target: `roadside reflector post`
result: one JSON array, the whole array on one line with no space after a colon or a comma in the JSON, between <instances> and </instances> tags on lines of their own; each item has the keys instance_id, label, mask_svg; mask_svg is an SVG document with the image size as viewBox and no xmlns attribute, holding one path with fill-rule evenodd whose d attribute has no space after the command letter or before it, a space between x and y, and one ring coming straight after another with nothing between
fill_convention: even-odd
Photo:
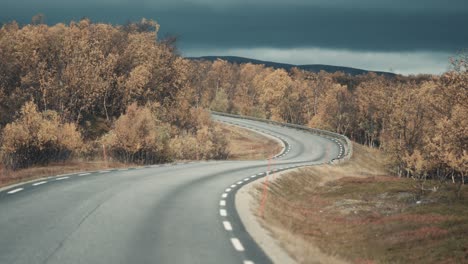
<instances>
[{"instance_id":1,"label":"roadside reflector post","mask_svg":"<svg viewBox=\"0 0 468 264\"><path fill-rule=\"evenodd\" d=\"M259 208L259 216L262 218L264 218L264 211L265 205L267 198L268 192L269 176L271 165L271 158L269 158L268 161L267 169L265 179L263 183L262 197L261 202Z\"/></svg>"},{"instance_id":2,"label":"roadside reflector post","mask_svg":"<svg viewBox=\"0 0 468 264\"><path fill-rule=\"evenodd\" d=\"M103 152L103 156L105 164L105 167L108 168L108 161L107 157L106 148L104 144L102 144Z\"/></svg>"}]
</instances>

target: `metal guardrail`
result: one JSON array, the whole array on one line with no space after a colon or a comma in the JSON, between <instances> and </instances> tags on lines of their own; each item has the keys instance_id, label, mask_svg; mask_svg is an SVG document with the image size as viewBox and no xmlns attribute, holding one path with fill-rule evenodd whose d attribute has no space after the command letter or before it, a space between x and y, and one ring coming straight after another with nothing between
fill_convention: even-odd
<instances>
[{"instance_id":1,"label":"metal guardrail","mask_svg":"<svg viewBox=\"0 0 468 264\"><path fill-rule=\"evenodd\" d=\"M349 138L343 135L329 131L311 128L305 126L293 124L279 122L266 119L252 117L225 113L213 111L210 112L216 115L237 118L256 121L262 122L279 126L294 128L299 130L303 130L318 135L339 140L343 145L345 149L343 156L333 160L332 161L333 164L341 163L350 159L353 153L353 147L352 143Z\"/></svg>"}]
</instances>

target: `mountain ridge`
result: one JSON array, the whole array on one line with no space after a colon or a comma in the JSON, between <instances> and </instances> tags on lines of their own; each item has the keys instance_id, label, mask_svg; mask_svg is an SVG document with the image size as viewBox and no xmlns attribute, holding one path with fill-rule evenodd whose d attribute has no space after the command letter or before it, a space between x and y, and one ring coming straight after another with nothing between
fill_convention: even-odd
<instances>
[{"instance_id":1,"label":"mountain ridge","mask_svg":"<svg viewBox=\"0 0 468 264\"><path fill-rule=\"evenodd\" d=\"M311 64L299 65L284 63L280 63L276 62L259 60L255 59L236 56L203 56L199 57L187 57L187 59L194 60L200 60L215 61L219 59L227 61L231 63L241 64L248 63L265 65L267 67L271 67L277 69L282 69L289 70L295 67L304 70L317 73L322 70L331 73L338 72L342 72L353 76L362 74L366 74L372 72L381 75L392 76L396 76L396 74L389 72L378 71L368 70L350 67L329 65L321 64Z\"/></svg>"}]
</instances>

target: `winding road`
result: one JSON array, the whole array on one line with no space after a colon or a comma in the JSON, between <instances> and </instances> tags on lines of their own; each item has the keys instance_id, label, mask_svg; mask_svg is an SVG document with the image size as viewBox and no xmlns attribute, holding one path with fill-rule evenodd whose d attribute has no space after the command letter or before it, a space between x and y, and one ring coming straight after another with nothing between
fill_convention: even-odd
<instances>
[{"instance_id":1,"label":"winding road","mask_svg":"<svg viewBox=\"0 0 468 264\"><path fill-rule=\"evenodd\" d=\"M46 178L0 191L0 264L27 263L55 263L59 264L80 263L90 264L145 263L231 263L235 264L270 263L271 261L246 232L235 209L234 198L236 191L251 180L264 176L267 169L267 161L212 161L169 164L130 169L102 171ZM214 115L214 119L254 129L281 139L285 144L284 151L277 157L273 171L279 171L301 166L328 162L340 155L340 145L336 141L295 129L254 121Z\"/></svg>"}]
</instances>

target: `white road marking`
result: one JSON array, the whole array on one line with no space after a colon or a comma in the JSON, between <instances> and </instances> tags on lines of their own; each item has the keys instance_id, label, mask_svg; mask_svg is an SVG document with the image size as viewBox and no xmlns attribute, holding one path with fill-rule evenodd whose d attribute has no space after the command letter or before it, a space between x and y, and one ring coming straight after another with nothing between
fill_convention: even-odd
<instances>
[{"instance_id":1,"label":"white road marking","mask_svg":"<svg viewBox=\"0 0 468 264\"><path fill-rule=\"evenodd\" d=\"M245 260L247 261L243 261L243 264L254 264L254 262L253 261Z\"/></svg>"},{"instance_id":2,"label":"white road marking","mask_svg":"<svg viewBox=\"0 0 468 264\"><path fill-rule=\"evenodd\" d=\"M220 209L220 211L219 211L221 216L226 217L227 215L227 211L224 209Z\"/></svg>"},{"instance_id":3,"label":"white road marking","mask_svg":"<svg viewBox=\"0 0 468 264\"><path fill-rule=\"evenodd\" d=\"M82 176L89 175L92 173L81 173L83 174L79 174L78 176Z\"/></svg>"},{"instance_id":4,"label":"white road marking","mask_svg":"<svg viewBox=\"0 0 468 264\"><path fill-rule=\"evenodd\" d=\"M109 173L111 171L101 171L98 173Z\"/></svg>"},{"instance_id":5,"label":"white road marking","mask_svg":"<svg viewBox=\"0 0 468 264\"><path fill-rule=\"evenodd\" d=\"M40 182L39 182L32 184L33 186L37 186L47 183L47 181L42 181Z\"/></svg>"},{"instance_id":6,"label":"white road marking","mask_svg":"<svg viewBox=\"0 0 468 264\"><path fill-rule=\"evenodd\" d=\"M260 176L264 174L265 173L259 173L256 175Z\"/></svg>"},{"instance_id":7,"label":"white road marking","mask_svg":"<svg viewBox=\"0 0 468 264\"><path fill-rule=\"evenodd\" d=\"M224 191L229 192L231 191L231 188L228 188Z\"/></svg>"},{"instance_id":8,"label":"white road marking","mask_svg":"<svg viewBox=\"0 0 468 264\"><path fill-rule=\"evenodd\" d=\"M55 180L59 181L62 180L69 179L69 177L67 176L65 177L56 178Z\"/></svg>"},{"instance_id":9,"label":"white road marking","mask_svg":"<svg viewBox=\"0 0 468 264\"><path fill-rule=\"evenodd\" d=\"M222 196L222 198L225 198L229 195L227 193L223 193Z\"/></svg>"},{"instance_id":10,"label":"white road marking","mask_svg":"<svg viewBox=\"0 0 468 264\"><path fill-rule=\"evenodd\" d=\"M244 251L244 248L240 241L236 238L231 238L231 242L236 250L239 251Z\"/></svg>"},{"instance_id":11,"label":"white road marking","mask_svg":"<svg viewBox=\"0 0 468 264\"><path fill-rule=\"evenodd\" d=\"M14 194L23 190L25 189L23 188L18 188L16 189L15 189L6 193L10 194Z\"/></svg>"},{"instance_id":12,"label":"white road marking","mask_svg":"<svg viewBox=\"0 0 468 264\"><path fill-rule=\"evenodd\" d=\"M245 182L249 181L251 179L249 178L245 178L244 181Z\"/></svg>"},{"instance_id":13,"label":"white road marking","mask_svg":"<svg viewBox=\"0 0 468 264\"><path fill-rule=\"evenodd\" d=\"M258 176L256 175L253 175L249 177L254 178Z\"/></svg>"},{"instance_id":14,"label":"white road marking","mask_svg":"<svg viewBox=\"0 0 468 264\"><path fill-rule=\"evenodd\" d=\"M223 221L223 225L225 229L225 230L230 231L232 231L232 224L231 226L230 222L226 221Z\"/></svg>"},{"instance_id":15,"label":"white road marking","mask_svg":"<svg viewBox=\"0 0 468 264\"><path fill-rule=\"evenodd\" d=\"M240 184L238 185L242 184L242 181L238 181L237 184Z\"/></svg>"},{"instance_id":16,"label":"white road marking","mask_svg":"<svg viewBox=\"0 0 468 264\"><path fill-rule=\"evenodd\" d=\"M225 206L226 205L226 201L224 200L220 200L219 206L220 205L221 206Z\"/></svg>"},{"instance_id":17,"label":"white road marking","mask_svg":"<svg viewBox=\"0 0 468 264\"><path fill-rule=\"evenodd\" d=\"M234 188L236 187L236 184L234 184L229 187Z\"/></svg>"}]
</instances>

